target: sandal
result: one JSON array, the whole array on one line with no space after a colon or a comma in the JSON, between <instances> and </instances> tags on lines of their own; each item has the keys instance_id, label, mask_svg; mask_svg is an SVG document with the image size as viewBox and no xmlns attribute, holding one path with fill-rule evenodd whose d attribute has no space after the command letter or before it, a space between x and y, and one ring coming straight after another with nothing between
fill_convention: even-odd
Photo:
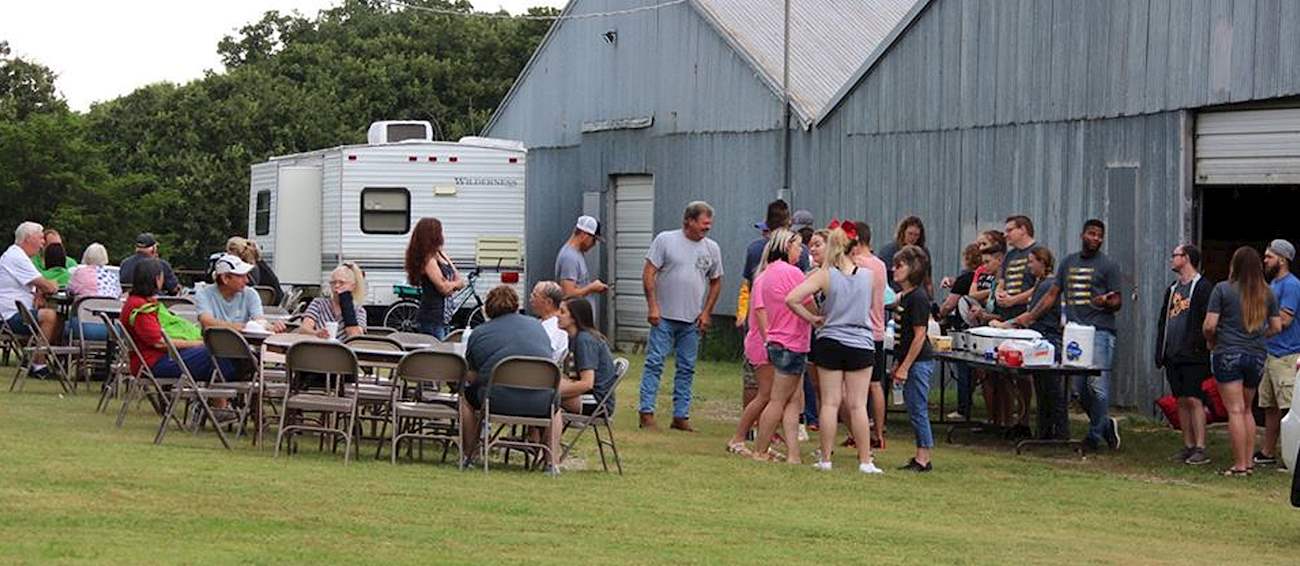
<instances>
[{"instance_id":1,"label":"sandal","mask_svg":"<svg viewBox=\"0 0 1300 566\"><path fill-rule=\"evenodd\" d=\"M727 444L726 449L728 453L743 456L753 456L753 452L746 446L744 442L737 443L731 443Z\"/></svg>"},{"instance_id":2,"label":"sandal","mask_svg":"<svg viewBox=\"0 0 1300 566\"><path fill-rule=\"evenodd\" d=\"M880 450L882 451L886 449L886 440L884 436L872 438L871 445L872 450Z\"/></svg>"},{"instance_id":3,"label":"sandal","mask_svg":"<svg viewBox=\"0 0 1300 566\"><path fill-rule=\"evenodd\" d=\"M1248 469L1242 470L1240 469L1228 468L1221 471L1220 474L1225 477L1243 477L1250 476L1252 472Z\"/></svg>"},{"instance_id":4,"label":"sandal","mask_svg":"<svg viewBox=\"0 0 1300 566\"><path fill-rule=\"evenodd\" d=\"M770 449L764 453L755 453L750 457L754 460L759 462L772 463L779 462L781 459L779 453L772 449Z\"/></svg>"}]
</instances>

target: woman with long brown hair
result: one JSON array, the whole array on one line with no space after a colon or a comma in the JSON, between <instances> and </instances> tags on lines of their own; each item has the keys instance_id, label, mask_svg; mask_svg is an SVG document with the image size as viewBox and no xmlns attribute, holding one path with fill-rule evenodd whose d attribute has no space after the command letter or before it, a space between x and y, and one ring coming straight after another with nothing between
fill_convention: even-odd
<instances>
[{"instance_id":1,"label":"woman with long brown hair","mask_svg":"<svg viewBox=\"0 0 1300 566\"><path fill-rule=\"evenodd\" d=\"M1252 248L1244 246L1237 249L1232 256L1228 281L1220 282L1211 293L1203 326L1203 331L1210 349L1212 370L1221 396L1229 416L1229 428L1234 464L1222 473L1226 476L1245 476L1253 472L1252 457L1255 440L1255 425L1250 410L1256 390L1262 377L1267 352L1266 338L1281 331L1281 319L1277 302L1265 281L1261 255Z\"/></svg>"},{"instance_id":2,"label":"woman with long brown hair","mask_svg":"<svg viewBox=\"0 0 1300 566\"><path fill-rule=\"evenodd\" d=\"M412 232L405 254L405 269L409 285L418 285L421 290L420 306L417 316L418 332L434 336L441 340L448 334L449 317L445 313L446 301L452 294L466 286L466 282L459 274L451 260L443 251L445 241L441 222L435 218L426 217L419 220Z\"/></svg>"}]
</instances>

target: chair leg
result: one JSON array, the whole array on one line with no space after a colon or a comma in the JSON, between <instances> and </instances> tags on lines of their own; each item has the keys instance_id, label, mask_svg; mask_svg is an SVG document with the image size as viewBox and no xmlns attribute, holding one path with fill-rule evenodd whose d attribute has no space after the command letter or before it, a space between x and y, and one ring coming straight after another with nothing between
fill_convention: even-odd
<instances>
[{"instance_id":1,"label":"chair leg","mask_svg":"<svg viewBox=\"0 0 1300 566\"><path fill-rule=\"evenodd\" d=\"M278 458L281 444L283 440L286 424L286 417L289 411L286 406L285 410L281 411L279 427L278 427L275 447L274 449L273 458Z\"/></svg>"},{"instance_id":2,"label":"chair leg","mask_svg":"<svg viewBox=\"0 0 1300 566\"><path fill-rule=\"evenodd\" d=\"M606 418L604 425L606 428L606 434L608 437L608 444L612 452L619 476L623 475L623 470L621 466L621 460L617 448L612 427L612 423Z\"/></svg>"},{"instance_id":3,"label":"chair leg","mask_svg":"<svg viewBox=\"0 0 1300 566\"><path fill-rule=\"evenodd\" d=\"M181 386L178 383L175 393L171 402L167 404L164 414L160 420L160 424L154 440L155 445L161 444L165 436L168 422L173 415L174 408L180 401Z\"/></svg>"},{"instance_id":4,"label":"chair leg","mask_svg":"<svg viewBox=\"0 0 1300 566\"><path fill-rule=\"evenodd\" d=\"M599 423L592 425L594 429L593 432L596 440L598 451L601 460L603 471L608 472L609 471L604 446L604 442L601 437Z\"/></svg>"}]
</instances>

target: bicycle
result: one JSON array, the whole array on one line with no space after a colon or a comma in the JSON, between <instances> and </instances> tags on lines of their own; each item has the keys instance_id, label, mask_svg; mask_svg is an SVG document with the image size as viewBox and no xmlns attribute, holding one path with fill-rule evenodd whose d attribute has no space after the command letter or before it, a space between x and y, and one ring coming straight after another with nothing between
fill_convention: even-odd
<instances>
[{"instance_id":1,"label":"bicycle","mask_svg":"<svg viewBox=\"0 0 1300 566\"><path fill-rule=\"evenodd\" d=\"M447 310L452 313L448 324L449 330L473 328L487 320L483 310L484 302L477 290L476 282L481 274L482 269L480 265L466 275L466 286L448 298ZM383 325L404 332L418 332L418 317L421 292L420 287L403 284L395 284L392 289L399 299L384 312Z\"/></svg>"}]
</instances>

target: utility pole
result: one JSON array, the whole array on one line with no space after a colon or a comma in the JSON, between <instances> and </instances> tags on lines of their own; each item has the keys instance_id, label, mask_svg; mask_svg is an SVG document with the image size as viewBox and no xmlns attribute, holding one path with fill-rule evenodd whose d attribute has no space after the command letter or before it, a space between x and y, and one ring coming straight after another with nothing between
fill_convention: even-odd
<instances>
[{"instance_id":1,"label":"utility pole","mask_svg":"<svg viewBox=\"0 0 1300 566\"><path fill-rule=\"evenodd\" d=\"M791 133L791 101L789 88L790 68L790 0L784 0L783 64L782 90L783 106L783 182L779 197L784 199L794 208L794 195L791 185L792 138Z\"/></svg>"}]
</instances>

